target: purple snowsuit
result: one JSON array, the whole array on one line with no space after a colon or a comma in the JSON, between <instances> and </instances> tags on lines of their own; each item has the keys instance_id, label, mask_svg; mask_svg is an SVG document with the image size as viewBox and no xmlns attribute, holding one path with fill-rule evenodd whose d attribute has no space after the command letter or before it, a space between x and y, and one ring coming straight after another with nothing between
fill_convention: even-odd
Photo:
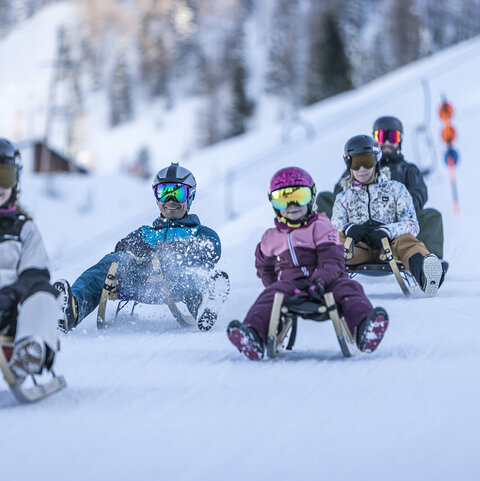
<instances>
[{"instance_id":1,"label":"purple snowsuit","mask_svg":"<svg viewBox=\"0 0 480 481\"><path fill-rule=\"evenodd\" d=\"M321 282L327 292L332 292L337 303L340 307L352 333L367 316L373 307L367 298L361 285L349 278L345 270L344 249L338 238L338 231L331 223L325 213L314 213L305 226L290 227L275 219L276 228L270 228L264 234L255 252L257 273L266 288L257 299L247 314L244 324L254 327L266 342L271 309L275 292L282 292L286 300L291 296L299 283L305 280Z\"/></svg>"}]
</instances>

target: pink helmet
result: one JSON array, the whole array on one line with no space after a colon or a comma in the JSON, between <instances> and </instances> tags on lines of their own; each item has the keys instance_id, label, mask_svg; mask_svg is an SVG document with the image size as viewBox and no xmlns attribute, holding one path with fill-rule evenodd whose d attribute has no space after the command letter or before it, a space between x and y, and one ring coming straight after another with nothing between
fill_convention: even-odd
<instances>
[{"instance_id":1,"label":"pink helmet","mask_svg":"<svg viewBox=\"0 0 480 481\"><path fill-rule=\"evenodd\" d=\"M271 194L273 191L287 187L304 186L310 188L312 193L311 201L308 205L307 217L311 217L313 210L313 205L315 201L316 189L315 183L309 173L298 167L288 167L280 170L274 174L270 182L269 191L269 200ZM279 213L274 207L274 210L278 217Z\"/></svg>"},{"instance_id":2,"label":"pink helmet","mask_svg":"<svg viewBox=\"0 0 480 481\"><path fill-rule=\"evenodd\" d=\"M312 188L312 195L315 196L315 184L309 173L298 167L288 167L280 170L274 174L270 182L269 191L269 195L275 190L287 187L298 186L306 186Z\"/></svg>"}]
</instances>

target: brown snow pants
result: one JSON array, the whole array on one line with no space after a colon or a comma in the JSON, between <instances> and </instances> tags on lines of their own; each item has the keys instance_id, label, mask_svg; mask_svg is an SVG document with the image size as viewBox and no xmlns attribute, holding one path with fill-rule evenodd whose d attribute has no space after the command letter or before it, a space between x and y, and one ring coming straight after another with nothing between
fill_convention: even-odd
<instances>
[{"instance_id":1,"label":"brown snow pants","mask_svg":"<svg viewBox=\"0 0 480 481\"><path fill-rule=\"evenodd\" d=\"M390 245L395 259L400 261L409 272L410 270L408 261L412 255L419 253L423 256L430 254L428 250L423 243L411 234L405 234L390 241ZM381 249L373 249L364 242L354 243L353 257L346 262L347 265L353 265L371 263L376 263L380 262ZM340 238L341 242L345 243L345 235L340 231Z\"/></svg>"}]
</instances>

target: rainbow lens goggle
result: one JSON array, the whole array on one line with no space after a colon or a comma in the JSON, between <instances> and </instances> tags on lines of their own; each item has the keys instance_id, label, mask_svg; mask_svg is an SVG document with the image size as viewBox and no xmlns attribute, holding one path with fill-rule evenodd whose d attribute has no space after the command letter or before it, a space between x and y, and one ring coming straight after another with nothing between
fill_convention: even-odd
<instances>
[{"instance_id":1,"label":"rainbow lens goggle","mask_svg":"<svg viewBox=\"0 0 480 481\"><path fill-rule=\"evenodd\" d=\"M182 203L188 200L189 196L189 188L187 185L179 183L166 183L164 184L159 184L154 187L154 191L156 199L160 202L164 203L171 199L179 203Z\"/></svg>"},{"instance_id":2,"label":"rainbow lens goggle","mask_svg":"<svg viewBox=\"0 0 480 481\"><path fill-rule=\"evenodd\" d=\"M278 210L283 210L287 208L289 204L295 204L302 206L309 204L312 199L312 192L310 188L305 186L298 186L294 187L288 187L280 189L274 191L269 195L269 199L273 207Z\"/></svg>"},{"instance_id":3,"label":"rainbow lens goggle","mask_svg":"<svg viewBox=\"0 0 480 481\"><path fill-rule=\"evenodd\" d=\"M400 143L402 139L402 133L398 130L388 130L380 129L374 131L374 136L375 140L381 144L383 144L387 139L391 144Z\"/></svg>"},{"instance_id":4,"label":"rainbow lens goggle","mask_svg":"<svg viewBox=\"0 0 480 481\"><path fill-rule=\"evenodd\" d=\"M360 154L355 154L351 155L351 170L358 170L362 167L369 169L375 166L377 162L377 157L375 153L364 153Z\"/></svg>"}]
</instances>

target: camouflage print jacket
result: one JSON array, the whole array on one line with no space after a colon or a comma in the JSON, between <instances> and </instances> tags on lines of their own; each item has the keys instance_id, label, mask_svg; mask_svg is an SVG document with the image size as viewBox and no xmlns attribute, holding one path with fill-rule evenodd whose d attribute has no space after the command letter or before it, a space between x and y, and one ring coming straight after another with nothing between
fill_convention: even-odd
<instances>
[{"instance_id":1,"label":"camouflage print jacket","mask_svg":"<svg viewBox=\"0 0 480 481\"><path fill-rule=\"evenodd\" d=\"M382 169L374 183L364 185L349 178L343 179L342 185L344 190L337 195L333 208L332 223L339 231L343 231L349 224L378 223L387 229L392 239L407 234L417 235L419 231L418 223L411 195L403 184L389 179L386 172Z\"/></svg>"}]
</instances>

